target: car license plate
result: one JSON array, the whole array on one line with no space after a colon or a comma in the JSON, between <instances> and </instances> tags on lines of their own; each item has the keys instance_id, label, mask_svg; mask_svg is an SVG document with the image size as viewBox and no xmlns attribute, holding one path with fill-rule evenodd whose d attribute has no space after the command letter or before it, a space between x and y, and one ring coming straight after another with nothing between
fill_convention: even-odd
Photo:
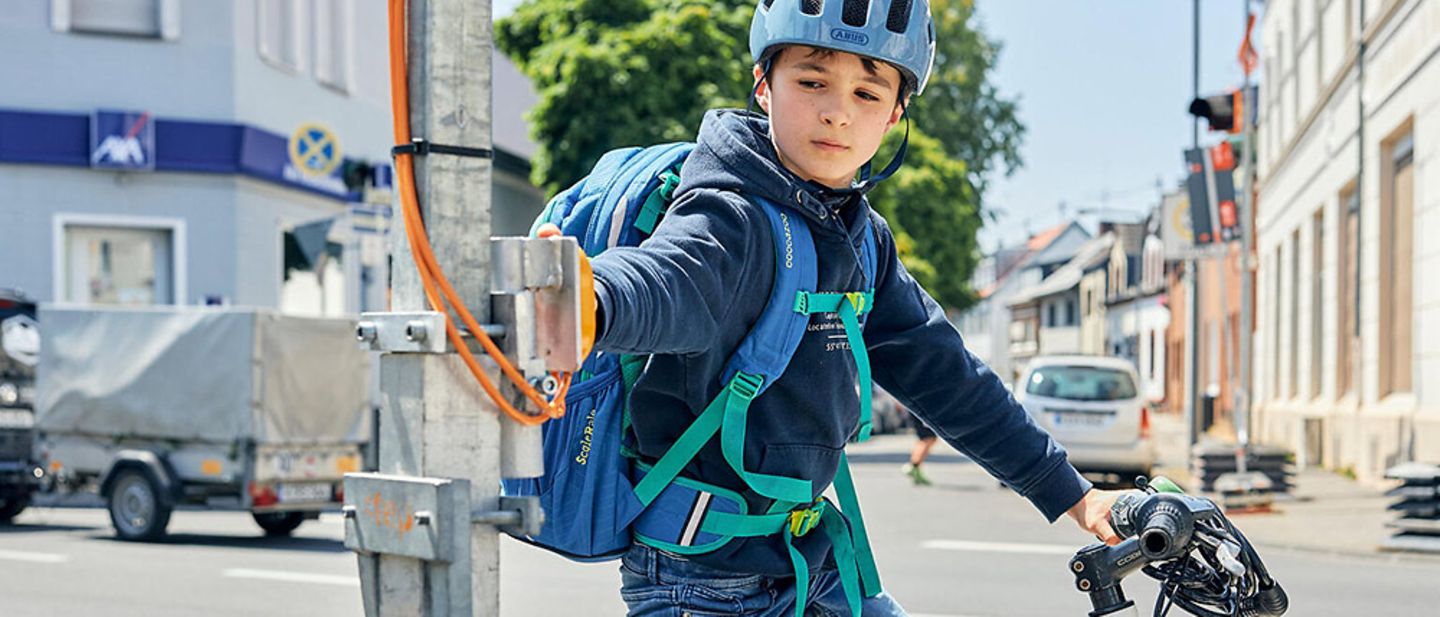
<instances>
[{"instance_id":1,"label":"car license plate","mask_svg":"<svg viewBox=\"0 0 1440 617\"><path fill-rule=\"evenodd\" d=\"M278 488L278 500L282 503L313 502L327 502L331 500L332 494L332 486L327 483L295 483L289 484L281 483Z\"/></svg>"},{"instance_id":2,"label":"car license plate","mask_svg":"<svg viewBox=\"0 0 1440 617\"><path fill-rule=\"evenodd\" d=\"M1050 412L1052 423L1057 426L1070 427L1099 427L1105 425L1113 414L1107 413L1093 413L1073 411Z\"/></svg>"}]
</instances>

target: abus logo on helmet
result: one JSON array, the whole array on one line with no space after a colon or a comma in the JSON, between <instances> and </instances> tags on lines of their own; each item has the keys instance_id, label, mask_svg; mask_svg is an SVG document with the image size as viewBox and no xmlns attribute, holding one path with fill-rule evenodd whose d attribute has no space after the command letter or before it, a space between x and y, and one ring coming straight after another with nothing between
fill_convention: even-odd
<instances>
[{"instance_id":1,"label":"abus logo on helmet","mask_svg":"<svg viewBox=\"0 0 1440 617\"><path fill-rule=\"evenodd\" d=\"M830 36L835 40L862 46L868 44L868 36L862 32L836 27L830 31Z\"/></svg>"}]
</instances>

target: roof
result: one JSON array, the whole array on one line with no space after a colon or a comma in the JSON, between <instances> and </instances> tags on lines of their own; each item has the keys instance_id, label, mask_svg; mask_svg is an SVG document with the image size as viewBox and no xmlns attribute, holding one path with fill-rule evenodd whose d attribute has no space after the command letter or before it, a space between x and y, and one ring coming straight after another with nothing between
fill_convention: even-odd
<instances>
[{"instance_id":1,"label":"roof","mask_svg":"<svg viewBox=\"0 0 1440 617\"><path fill-rule=\"evenodd\" d=\"M1125 359L1107 356L1091 355L1055 355L1051 356L1041 356L1031 359L1027 366L1032 369L1044 366L1089 366L1119 370L1133 373L1135 370L1134 365Z\"/></svg>"},{"instance_id":2,"label":"roof","mask_svg":"<svg viewBox=\"0 0 1440 617\"><path fill-rule=\"evenodd\" d=\"M993 283L978 291L978 297L983 300L994 294L1004 283L1009 275L1020 270L1029 262L1030 258L1046 249L1076 223L1068 222L1056 225L1028 238L1024 244L998 250L995 254L997 273Z\"/></svg>"},{"instance_id":3,"label":"roof","mask_svg":"<svg viewBox=\"0 0 1440 617\"><path fill-rule=\"evenodd\" d=\"M1052 227L1030 237L1027 243L1027 249L1031 251L1040 251L1047 247L1067 229L1073 222L1065 222Z\"/></svg>"},{"instance_id":4,"label":"roof","mask_svg":"<svg viewBox=\"0 0 1440 617\"><path fill-rule=\"evenodd\" d=\"M1108 259L1110 250L1115 240L1114 233L1106 233L1091 239L1081 246L1074 257L1063 266L1039 283L1016 293L1010 300L1009 305L1013 306L1026 303L1042 297L1066 291L1077 286L1086 271L1091 265Z\"/></svg>"}]
</instances>

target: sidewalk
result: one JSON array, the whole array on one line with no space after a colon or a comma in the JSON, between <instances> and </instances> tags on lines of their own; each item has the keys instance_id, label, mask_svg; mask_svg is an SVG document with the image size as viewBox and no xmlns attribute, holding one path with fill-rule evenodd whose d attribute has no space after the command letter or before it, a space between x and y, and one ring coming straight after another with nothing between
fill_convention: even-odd
<instances>
[{"instance_id":1,"label":"sidewalk","mask_svg":"<svg viewBox=\"0 0 1440 617\"><path fill-rule=\"evenodd\" d=\"M1381 552L1381 543L1393 533L1384 525L1398 516L1386 508L1394 500L1384 495L1386 488L1369 487L1332 472L1312 467L1299 472L1295 478L1295 490L1291 494L1277 496L1270 512L1248 513L1230 513L1232 520L1256 545L1333 553L1374 555ZM1156 475L1166 475L1188 490L1194 490L1198 485L1189 472L1185 445L1186 435L1183 418L1168 414L1154 414L1151 419L1157 446L1162 455ZM1425 557L1433 557L1422 553L1405 553Z\"/></svg>"}]
</instances>

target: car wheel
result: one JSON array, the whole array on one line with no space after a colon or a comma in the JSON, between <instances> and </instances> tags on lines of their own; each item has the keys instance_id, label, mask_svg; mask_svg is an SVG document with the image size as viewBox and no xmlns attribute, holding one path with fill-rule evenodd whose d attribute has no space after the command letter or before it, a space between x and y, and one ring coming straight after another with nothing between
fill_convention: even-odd
<instances>
[{"instance_id":1,"label":"car wheel","mask_svg":"<svg viewBox=\"0 0 1440 617\"><path fill-rule=\"evenodd\" d=\"M265 532L266 536L288 536L305 521L305 512L291 511L293 512L260 512L252 513L254 520Z\"/></svg>"},{"instance_id":2,"label":"car wheel","mask_svg":"<svg viewBox=\"0 0 1440 617\"><path fill-rule=\"evenodd\" d=\"M119 538L129 541L152 541L163 537L171 514L171 507L161 496L161 490L157 482L147 473L134 469L121 471L116 478L109 496L108 509L113 526Z\"/></svg>"}]
</instances>

